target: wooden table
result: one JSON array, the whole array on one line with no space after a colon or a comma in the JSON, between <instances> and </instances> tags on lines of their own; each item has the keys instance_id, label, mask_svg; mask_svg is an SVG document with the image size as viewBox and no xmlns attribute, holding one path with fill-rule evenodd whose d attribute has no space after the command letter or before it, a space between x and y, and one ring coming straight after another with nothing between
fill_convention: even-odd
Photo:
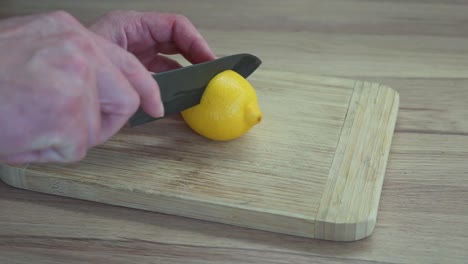
<instances>
[{"instance_id":1,"label":"wooden table","mask_svg":"<svg viewBox=\"0 0 468 264\"><path fill-rule=\"evenodd\" d=\"M263 69L295 68L297 72L382 82L400 92L401 106L383 190L377 225L372 237L357 242L341 243L314 240L147 212L19 190L0 183L0 263L381 263L465 263L468 259L468 8L468 2L459 0L379 1L350 0L240 1L86 1L1 1L0 18L64 8L87 24L110 9L153 10L186 14L196 25L219 56L246 51L258 55L264 62Z\"/></svg>"}]
</instances>

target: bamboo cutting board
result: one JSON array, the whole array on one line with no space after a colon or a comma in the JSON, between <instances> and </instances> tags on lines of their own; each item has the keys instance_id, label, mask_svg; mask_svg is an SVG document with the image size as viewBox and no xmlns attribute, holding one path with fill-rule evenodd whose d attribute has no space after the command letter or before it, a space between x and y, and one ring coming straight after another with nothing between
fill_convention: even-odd
<instances>
[{"instance_id":1,"label":"bamboo cutting board","mask_svg":"<svg viewBox=\"0 0 468 264\"><path fill-rule=\"evenodd\" d=\"M399 105L399 95L390 88L374 83L262 70L258 70L249 80L256 89L264 119L245 136L231 142L216 142L205 139L192 132L179 117L171 117L134 128L125 128L105 144L92 150L85 159L78 163L63 165L31 165L23 167L0 165L0 176L4 182L13 186L30 190L206 220L305 237L339 241L353 241L369 236L375 227L380 196Z\"/></svg>"}]
</instances>

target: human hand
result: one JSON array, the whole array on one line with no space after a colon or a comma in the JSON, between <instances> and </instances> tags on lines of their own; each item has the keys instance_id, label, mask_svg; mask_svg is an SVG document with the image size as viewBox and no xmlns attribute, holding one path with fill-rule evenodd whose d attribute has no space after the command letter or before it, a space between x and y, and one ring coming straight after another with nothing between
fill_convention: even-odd
<instances>
[{"instance_id":1,"label":"human hand","mask_svg":"<svg viewBox=\"0 0 468 264\"><path fill-rule=\"evenodd\" d=\"M132 11L113 11L101 18L90 27L91 30L132 53L146 66L149 71L156 72L160 72L175 69L181 66L178 62L159 54L180 54L193 64L199 63L215 59L215 56L206 41L197 30L193 24L184 16L172 14L147 12L149 13L143 13Z\"/></svg>"},{"instance_id":2,"label":"human hand","mask_svg":"<svg viewBox=\"0 0 468 264\"><path fill-rule=\"evenodd\" d=\"M0 162L11 163L46 162L71 162L81 160L89 149L104 142L121 128L140 105L149 114L155 117L163 116L163 109L157 84L137 58L117 45L99 36L83 26L70 15L64 12L54 12L49 14L12 18L0 22Z\"/></svg>"}]
</instances>

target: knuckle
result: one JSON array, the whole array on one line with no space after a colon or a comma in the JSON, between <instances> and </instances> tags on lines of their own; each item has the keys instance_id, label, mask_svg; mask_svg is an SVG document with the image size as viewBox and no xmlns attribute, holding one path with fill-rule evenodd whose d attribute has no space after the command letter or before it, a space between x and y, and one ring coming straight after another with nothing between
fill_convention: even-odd
<instances>
[{"instance_id":1,"label":"knuckle","mask_svg":"<svg viewBox=\"0 0 468 264\"><path fill-rule=\"evenodd\" d=\"M131 113L135 111L139 106L140 102L139 97L135 94L131 96L128 96L125 103L125 106L129 113Z\"/></svg>"},{"instance_id":2,"label":"knuckle","mask_svg":"<svg viewBox=\"0 0 468 264\"><path fill-rule=\"evenodd\" d=\"M107 116L112 116L116 117L117 116L129 118L132 114L136 112L140 104L140 98L135 91L130 92L132 93L126 92L122 93L118 98L114 98L109 101L105 103L100 103L100 111L105 114L104 118L107 118ZM117 121L112 121L115 123Z\"/></svg>"},{"instance_id":3,"label":"knuckle","mask_svg":"<svg viewBox=\"0 0 468 264\"><path fill-rule=\"evenodd\" d=\"M81 79L86 75L88 71L88 67L90 59L88 59L92 57L93 47L91 42L79 32L72 31L62 34L60 44L61 48L55 50L61 50L61 52L56 52L57 56L58 56L55 60L57 67L64 71L73 73L73 75Z\"/></svg>"},{"instance_id":4,"label":"knuckle","mask_svg":"<svg viewBox=\"0 0 468 264\"><path fill-rule=\"evenodd\" d=\"M84 36L80 33L75 31L68 31L57 36L53 43L47 47L35 51L31 58L32 65L38 65L35 67L43 67L60 72L67 72L81 79L87 74L90 63L94 57L93 56L94 51L93 44Z\"/></svg>"},{"instance_id":5,"label":"knuckle","mask_svg":"<svg viewBox=\"0 0 468 264\"><path fill-rule=\"evenodd\" d=\"M175 14L174 16L174 20L179 21L177 22L191 23L189 19L185 15L179 14Z\"/></svg>"},{"instance_id":6,"label":"knuckle","mask_svg":"<svg viewBox=\"0 0 468 264\"><path fill-rule=\"evenodd\" d=\"M87 76L88 72L88 63L84 56L80 56L79 54L70 54L67 60L66 64L67 64L66 68L75 74L75 78L77 78L80 80L82 80Z\"/></svg>"},{"instance_id":7,"label":"knuckle","mask_svg":"<svg viewBox=\"0 0 468 264\"><path fill-rule=\"evenodd\" d=\"M92 47L92 42L86 35L79 31L75 30L71 30L67 32L66 32L61 35L61 40L62 38L64 48L69 51L72 52L85 52L89 51Z\"/></svg>"},{"instance_id":8,"label":"knuckle","mask_svg":"<svg viewBox=\"0 0 468 264\"><path fill-rule=\"evenodd\" d=\"M120 103L120 106L123 111L128 114L130 114L136 111L139 106L140 102L140 100L136 92L134 92L125 97L123 97Z\"/></svg>"},{"instance_id":9,"label":"knuckle","mask_svg":"<svg viewBox=\"0 0 468 264\"><path fill-rule=\"evenodd\" d=\"M74 25L80 24L76 18L75 18L69 13L63 10L58 10L47 14L47 16L53 20L63 23Z\"/></svg>"},{"instance_id":10,"label":"knuckle","mask_svg":"<svg viewBox=\"0 0 468 264\"><path fill-rule=\"evenodd\" d=\"M126 75L132 77L137 77L143 75L141 74L146 74L146 72L142 70L146 69L144 67L138 60L134 55L126 52L123 52L121 56L117 56L115 57L120 57L120 68L125 74Z\"/></svg>"},{"instance_id":11,"label":"knuckle","mask_svg":"<svg viewBox=\"0 0 468 264\"><path fill-rule=\"evenodd\" d=\"M66 51L68 51L63 56L64 69L68 71L78 75L78 77L83 77L87 72L89 60L87 55L91 53L90 51L92 48L87 40L83 40L83 38L76 35L77 34L72 34L66 39L65 39L63 44Z\"/></svg>"},{"instance_id":12,"label":"knuckle","mask_svg":"<svg viewBox=\"0 0 468 264\"><path fill-rule=\"evenodd\" d=\"M74 162L79 161L86 157L88 149L87 140L88 136L84 128L78 129L69 121L67 123L63 124L65 128L60 129L60 142L63 143L60 151L62 155L61 159L66 162Z\"/></svg>"},{"instance_id":13,"label":"knuckle","mask_svg":"<svg viewBox=\"0 0 468 264\"><path fill-rule=\"evenodd\" d=\"M50 145L53 152L47 151L42 154L47 155L50 157L44 156L50 160L62 162L75 162L80 160L84 158L87 154L87 147L85 139L86 134L80 133L83 132L79 129L74 128L70 121L66 122L61 122L61 127L56 128L49 132L49 138L53 136L54 140Z\"/></svg>"}]
</instances>

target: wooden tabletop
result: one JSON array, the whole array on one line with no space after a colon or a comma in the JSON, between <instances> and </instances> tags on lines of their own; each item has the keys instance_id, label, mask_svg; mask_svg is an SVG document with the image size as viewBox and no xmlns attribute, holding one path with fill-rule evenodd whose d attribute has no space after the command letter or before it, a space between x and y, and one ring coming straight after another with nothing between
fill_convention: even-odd
<instances>
[{"instance_id":1,"label":"wooden tabletop","mask_svg":"<svg viewBox=\"0 0 468 264\"><path fill-rule=\"evenodd\" d=\"M279 70L286 67L301 73L375 81L391 86L400 93L400 110L383 189L376 229L371 237L357 242L344 243L321 241L271 233L220 224L19 190L0 183L0 263L466 263L468 256L468 2L459 0L368 1L364 0L224 1L207 0L199 1L110 1L34 1L1 1L0 18L59 9L67 10L87 24L110 9L126 9L182 13L190 18L208 40L219 56L242 52L253 53L263 59L263 69Z\"/></svg>"}]
</instances>

